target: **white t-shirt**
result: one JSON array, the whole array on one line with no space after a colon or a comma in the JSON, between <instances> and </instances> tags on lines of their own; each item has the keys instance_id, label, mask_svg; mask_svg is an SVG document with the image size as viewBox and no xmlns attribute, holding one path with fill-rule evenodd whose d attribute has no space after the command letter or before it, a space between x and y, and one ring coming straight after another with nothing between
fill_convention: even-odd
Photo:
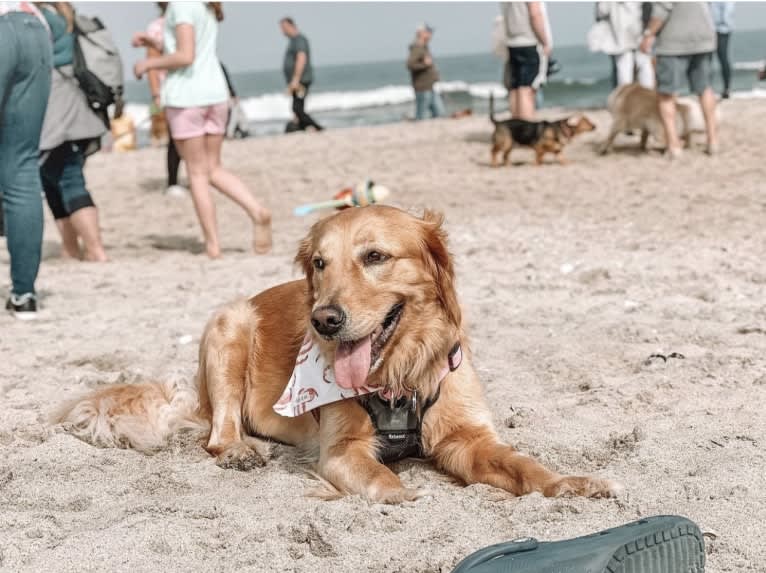
<instances>
[{"instance_id":1,"label":"white t-shirt","mask_svg":"<svg viewBox=\"0 0 766 573\"><path fill-rule=\"evenodd\" d=\"M163 107L198 107L212 105L228 101L229 97L225 79L216 53L217 31L218 26L212 11L202 2L179 1L170 3L165 15L164 32L164 54L173 54L177 51L176 26L180 24L190 24L194 27L195 49L194 62L189 66L169 71L167 78L163 85L161 99Z\"/></svg>"}]
</instances>

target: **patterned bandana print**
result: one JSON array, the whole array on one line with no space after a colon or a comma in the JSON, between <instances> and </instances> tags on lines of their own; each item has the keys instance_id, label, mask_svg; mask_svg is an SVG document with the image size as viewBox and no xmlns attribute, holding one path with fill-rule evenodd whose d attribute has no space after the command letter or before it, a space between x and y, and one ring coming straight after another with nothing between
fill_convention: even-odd
<instances>
[{"instance_id":1,"label":"patterned bandana print","mask_svg":"<svg viewBox=\"0 0 766 573\"><path fill-rule=\"evenodd\" d=\"M311 335L307 333L304 339L296 360L296 364L287 387L273 408L280 415L290 417L298 416L326 404L375 392L380 390L376 388L344 389L337 385L332 365L326 363Z\"/></svg>"}]
</instances>

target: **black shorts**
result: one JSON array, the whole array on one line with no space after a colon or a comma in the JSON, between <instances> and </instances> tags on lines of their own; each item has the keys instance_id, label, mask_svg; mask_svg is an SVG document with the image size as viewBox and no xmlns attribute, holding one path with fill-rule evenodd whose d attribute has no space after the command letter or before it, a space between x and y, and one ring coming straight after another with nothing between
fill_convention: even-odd
<instances>
[{"instance_id":1,"label":"black shorts","mask_svg":"<svg viewBox=\"0 0 766 573\"><path fill-rule=\"evenodd\" d=\"M546 82L547 58L539 51L537 46L525 46L523 47L509 47L509 56L508 61L510 80L510 89L512 90L521 87L530 87L537 89Z\"/></svg>"}]
</instances>

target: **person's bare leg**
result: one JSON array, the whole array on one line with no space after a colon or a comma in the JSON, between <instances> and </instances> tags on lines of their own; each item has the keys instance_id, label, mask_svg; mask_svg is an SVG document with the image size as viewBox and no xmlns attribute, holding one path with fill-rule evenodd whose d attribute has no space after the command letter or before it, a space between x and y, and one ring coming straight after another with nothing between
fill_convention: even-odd
<instances>
[{"instance_id":1,"label":"person's bare leg","mask_svg":"<svg viewBox=\"0 0 766 573\"><path fill-rule=\"evenodd\" d=\"M80 260L81 256L77 234L68 216L67 218L56 219L55 223L59 231L62 241L62 257L64 258Z\"/></svg>"},{"instance_id":2,"label":"person's bare leg","mask_svg":"<svg viewBox=\"0 0 766 573\"><path fill-rule=\"evenodd\" d=\"M516 90L518 95L517 115L514 116L529 121L534 121L535 117L535 105L536 93L534 89L530 87L520 87Z\"/></svg>"},{"instance_id":3,"label":"person's bare leg","mask_svg":"<svg viewBox=\"0 0 766 573\"><path fill-rule=\"evenodd\" d=\"M205 136L201 136L182 140L176 140L175 142L180 155L185 163L193 201L205 240L206 254L211 258L217 258L221 255L217 226L215 202L210 191L210 179L209 166L205 141Z\"/></svg>"},{"instance_id":4,"label":"person's bare leg","mask_svg":"<svg viewBox=\"0 0 766 573\"><path fill-rule=\"evenodd\" d=\"M700 96L700 101L705 121L707 138L707 151L711 154L715 153L718 143L717 122L715 114L717 104L715 95L712 88L708 86Z\"/></svg>"},{"instance_id":5,"label":"person's bare leg","mask_svg":"<svg viewBox=\"0 0 766 573\"><path fill-rule=\"evenodd\" d=\"M224 168L220 161L223 135L207 135L205 140L211 184L222 193L242 207L249 214L254 226L254 233L253 248L256 253L262 254L268 252L272 247L271 226L271 212L261 205L243 182L235 175Z\"/></svg>"},{"instance_id":6,"label":"person's bare leg","mask_svg":"<svg viewBox=\"0 0 766 573\"><path fill-rule=\"evenodd\" d=\"M658 108L665 132L667 149L671 157L677 157L681 152L682 147L677 133L675 119L676 121L676 105L675 96L671 94L658 94Z\"/></svg>"},{"instance_id":7,"label":"person's bare leg","mask_svg":"<svg viewBox=\"0 0 766 573\"><path fill-rule=\"evenodd\" d=\"M513 118L517 118L518 108L518 89L514 89L509 91L509 109Z\"/></svg>"},{"instance_id":8,"label":"person's bare leg","mask_svg":"<svg viewBox=\"0 0 766 573\"><path fill-rule=\"evenodd\" d=\"M84 251L84 260L92 262L107 262L108 258L104 249L101 237L98 214L97 208L92 206L79 209L71 214L69 218L70 222L76 233L83 241Z\"/></svg>"}]
</instances>

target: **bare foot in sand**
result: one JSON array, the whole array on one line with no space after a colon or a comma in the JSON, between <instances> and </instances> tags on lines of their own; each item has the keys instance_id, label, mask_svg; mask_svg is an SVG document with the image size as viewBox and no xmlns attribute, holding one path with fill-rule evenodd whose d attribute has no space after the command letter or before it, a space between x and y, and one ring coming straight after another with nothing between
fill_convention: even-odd
<instances>
[{"instance_id":1,"label":"bare foot in sand","mask_svg":"<svg viewBox=\"0 0 766 573\"><path fill-rule=\"evenodd\" d=\"M86 250L82 259L83 261L90 262L108 262L109 260L104 250L100 248L99 250L91 251Z\"/></svg>"},{"instance_id":2,"label":"bare foot in sand","mask_svg":"<svg viewBox=\"0 0 766 573\"><path fill-rule=\"evenodd\" d=\"M253 221L254 226L253 245L253 249L256 254L265 254L271 251L272 245L271 212L264 208L260 213Z\"/></svg>"},{"instance_id":3,"label":"bare foot in sand","mask_svg":"<svg viewBox=\"0 0 766 573\"><path fill-rule=\"evenodd\" d=\"M217 259L221 257L221 252L220 247L216 241L216 243L208 242L205 246L206 255L211 259Z\"/></svg>"},{"instance_id":4,"label":"bare foot in sand","mask_svg":"<svg viewBox=\"0 0 766 573\"><path fill-rule=\"evenodd\" d=\"M60 253L60 257L65 260L70 261L79 261L83 259L78 251L77 253L67 250L62 244L62 248Z\"/></svg>"}]
</instances>

